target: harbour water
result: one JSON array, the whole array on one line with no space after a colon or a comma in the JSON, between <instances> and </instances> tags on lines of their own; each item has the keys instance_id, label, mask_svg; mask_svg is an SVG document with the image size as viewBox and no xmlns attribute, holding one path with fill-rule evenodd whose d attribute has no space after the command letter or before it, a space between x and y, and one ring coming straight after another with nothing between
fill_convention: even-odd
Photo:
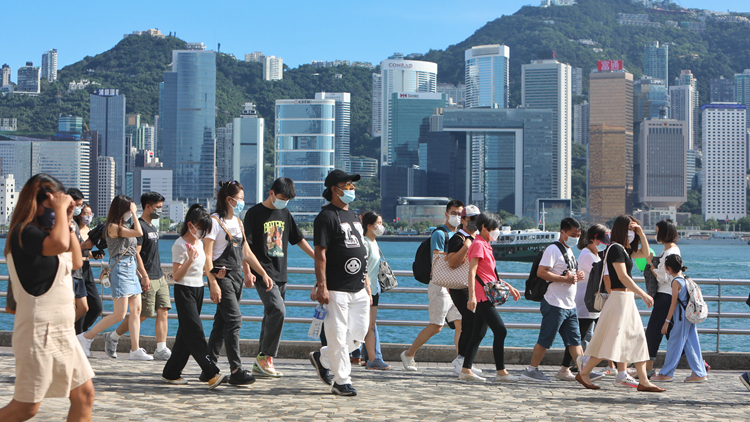
<instances>
[{"instance_id":1,"label":"harbour water","mask_svg":"<svg viewBox=\"0 0 750 422\"><path fill-rule=\"evenodd\" d=\"M750 279L750 246L725 246L681 245L684 263L690 268L687 274L696 278ZM379 242L384 255L394 270L410 270L419 242ZM422 327L379 326L381 341L387 343L411 343ZM531 347L535 344L538 332L534 330L509 330L505 345L515 347ZM378 319L428 321L427 311L412 311L379 309ZM720 342L720 351L750 351L750 340L748 336L722 335ZM386 293L381 296L380 303L427 303L427 294ZM308 324L286 323L282 337L283 340L307 340ZM289 246L289 267L313 267L313 260L296 247ZM542 318L539 313L502 313L502 317L507 322L539 323ZM528 273L531 263L499 262L498 272ZM452 344L454 332L446 326L441 332L430 340L429 344ZM260 323L244 322L241 333L241 338L259 338ZM722 319L721 328L750 329L750 319ZM750 308L743 302L723 302L721 312L750 312ZM721 295L748 296L750 286L724 286ZM171 245L175 241L164 239L159 243L162 262L171 263ZM287 307L287 317L311 317L314 308ZM289 284L314 284L314 275L289 274ZM716 350L716 335L701 335L701 343L704 350ZM309 291L287 291L286 300L309 300ZM0 330L13 330L13 317L6 314L0 314ZM426 287L412 278L399 277L399 285L403 287ZM242 306L244 315L262 315L262 306ZM142 334L153 335L153 319L142 324ZM246 289L242 296L246 299L259 299L255 289ZM705 295L717 295L717 286L702 286ZM528 306L538 308L538 303L521 300L511 306ZM216 310L214 304L204 304L203 314L213 314ZM714 328L718 325L716 319L709 318L700 326ZM169 336L175 336L177 328L177 320L170 320ZM523 280L508 280L519 290L523 290ZM491 345L493 335L489 332L482 344ZM212 321L203 321L206 334L210 332ZM718 306L716 302L708 302L711 311L716 311ZM104 301L105 310L112 310L112 302ZM657 255L661 250L661 245L651 245ZM0 265L0 274L8 274L5 265ZM6 281L0 281L0 290L6 291ZM559 337L553 347L563 347ZM638 300L638 308L645 308L642 301ZM0 239L0 247L4 247L6 239ZM4 298L0 298L0 306L4 307ZM640 275L635 267L633 276ZM667 346L664 340L662 350Z\"/></svg>"}]
</instances>

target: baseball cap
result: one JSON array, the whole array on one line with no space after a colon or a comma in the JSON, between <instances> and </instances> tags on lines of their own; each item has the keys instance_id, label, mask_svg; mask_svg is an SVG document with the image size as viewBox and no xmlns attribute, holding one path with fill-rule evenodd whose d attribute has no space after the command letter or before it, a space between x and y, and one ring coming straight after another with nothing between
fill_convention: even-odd
<instances>
[{"instance_id":1,"label":"baseball cap","mask_svg":"<svg viewBox=\"0 0 750 422\"><path fill-rule=\"evenodd\" d=\"M323 193L323 196L326 200L331 201L332 195L331 187L343 182L351 181L356 182L360 180L361 176L358 174L349 174L341 170L336 169L329 173L325 179L324 184L326 188Z\"/></svg>"},{"instance_id":2,"label":"baseball cap","mask_svg":"<svg viewBox=\"0 0 750 422\"><path fill-rule=\"evenodd\" d=\"M474 205L468 205L462 210L461 215L461 217L472 216L476 216L480 214L481 213L478 207Z\"/></svg>"}]
</instances>

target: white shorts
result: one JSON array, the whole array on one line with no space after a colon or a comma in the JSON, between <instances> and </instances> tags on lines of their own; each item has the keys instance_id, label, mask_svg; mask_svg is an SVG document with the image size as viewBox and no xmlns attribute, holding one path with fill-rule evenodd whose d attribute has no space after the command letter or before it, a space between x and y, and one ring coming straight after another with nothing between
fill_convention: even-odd
<instances>
[{"instance_id":1,"label":"white shorts","mask_svg":"<svg viewBox=\"0 0 750 422\"><path fill-rule=\"evenodd\" d=\"M446 319L450 322L461 320L461 315L453 303L452 299L447 289L443 287L430 284L428 286L428 298L429 302L428 306L429 318L429 323L442 326L445 324Z\"/></svg>"}]
</instances>

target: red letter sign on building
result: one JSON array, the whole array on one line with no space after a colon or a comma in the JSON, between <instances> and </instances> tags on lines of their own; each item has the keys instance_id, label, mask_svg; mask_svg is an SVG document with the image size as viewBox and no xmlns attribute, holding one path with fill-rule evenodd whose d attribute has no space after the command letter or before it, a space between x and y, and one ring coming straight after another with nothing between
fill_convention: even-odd
<instances>
[{"instance_id":1,"label":"red letter sign on building","mask_svg":"<svg viewBox=\"0 0 750 422\"><path fill-rule=\"evenodd\" d=\"M610 71L623 70L622 60L607 60L603 61L598 61L598 71Z\"/></svg>"}]
</instances>

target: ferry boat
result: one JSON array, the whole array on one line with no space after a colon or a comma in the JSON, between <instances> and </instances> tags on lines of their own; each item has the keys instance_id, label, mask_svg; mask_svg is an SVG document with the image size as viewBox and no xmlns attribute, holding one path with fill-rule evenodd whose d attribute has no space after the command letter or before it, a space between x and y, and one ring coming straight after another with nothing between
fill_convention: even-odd
<instances>
[{"instance_id":1,"label":"ferry boat","mask_svg":"<svg viewBox=\"0 0 750 422\"><path fill-rule=\"evenodd\" d=\"M491 243L496 261L504 261L533 262L539 252L544 250L547 246L559 239L559 232L551 232L537 229L521 230L513 230L508 226L503 226L499 238Z\"/></svg>"},{"instance_id":2,"label":"ferry boat","mask_svg":"<svg viewBox=\"0 0 750 422\"><path fill-rule=\"evenodd\" d=\"M678 245L748 245L750 242L744 239L740 236L732 232L716 231L707 236L693 235L695 236L681 237L678 241Z\"/></svg>"}]
</instances>

